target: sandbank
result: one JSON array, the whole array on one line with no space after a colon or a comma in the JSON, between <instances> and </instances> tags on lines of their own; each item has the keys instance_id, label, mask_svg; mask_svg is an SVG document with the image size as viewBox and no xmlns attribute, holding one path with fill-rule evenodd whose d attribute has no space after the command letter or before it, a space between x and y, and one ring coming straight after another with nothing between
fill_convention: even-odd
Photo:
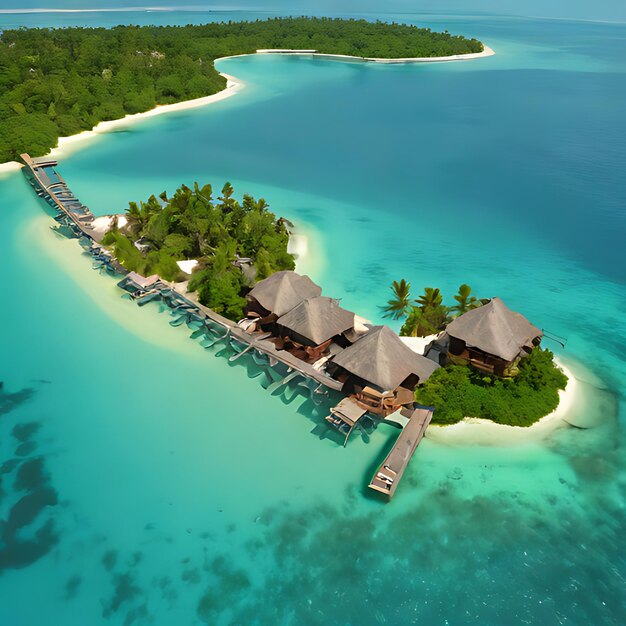
<instances>
[{"instance_id":1,"label":"sandbank","mask_svg":"<svg viewBox=\"0 0 626 626\"><path fill-rule=\"evenodd\" d=\"M556 409L531 426L527 427L513 426L498 424L486 419L471 417L467 417L459 423L448 425L430 424L426 436L437 443L453 445L512 445L521 444L546 438L556 430L568 424L565 419L575 406L581 403L585 396L582 382L575 377L570 368L566 367L560 358L555 358L555 362L569 379L564 390L559 391L559 403Z\"/></svg>"},{"instance_id":2,"label":"sandbank","mask_svg":"<svg viewBox=\"0 0 626 626\"><path fill-rule=\"evenodd\" d=\"M484 50L479 53L473 53L436 57L420 57L392 58L360 57L348 55L322 53L312 50L282 49L258 49L256 54L297 55L331 59L378 63L385 64L402 64L425 63L471 60L476 59L483 58L495 55L495 51L491 48L483 44Z\"/></svg>"}]
</instances>

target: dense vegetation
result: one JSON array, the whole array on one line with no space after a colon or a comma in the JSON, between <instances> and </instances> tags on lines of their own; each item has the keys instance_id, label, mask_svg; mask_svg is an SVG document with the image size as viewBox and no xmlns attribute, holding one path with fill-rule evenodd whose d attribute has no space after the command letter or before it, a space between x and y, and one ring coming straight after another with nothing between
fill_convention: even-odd
<instances>
[{"instance_id":1,"label":"dense vegetation","mask_svg":"<svg viewBox=\"0 0 626 626\"><path fill-rule=\"evenodd\" d=\"M151 196L147 202L130 203L126 213L127 223L121 228L116 224L105 236L103 244L111 247L118 260L128 269L146 276L156 273L166 280L183 280L185 276L175 262L187 259L197 259L199 263L190 280L189 289L197 292L200 302L234 320L241 318L245 300L242 296L255 279L262 279L279 270L294 269L294 259L287 251L289 236L284 222L268 210L268 205L264 199L257 200L245 194L241 203L233 197L233 187L228 183L223 187L221 196L214 200L211 185L200 188L196 182L193 189L182 185L170 199L164 192L159 197ZM241 266L240 259L250 259L252 263Z\"/></svg>"},{"instance_id":2,"label":"dense vegetation","mask_svg":"<svg viewBox=\"0 0 626 626\"><path fill-rule=\"evenodd\" d=\"M481 306L489 300L480 300L473 296L471 287L465 283L461 285L457 294L453 296L455 304L451 306L443 305L443 297L439 289L430 287L425 288L424 294L415 299L411 299L411 285L403 279L399 281L393 281L391 289L393 296L383 308L384 316L396 320L405 320L400 332L400 336L427 336L442 331L453 318L475 308Z\"/></svg>"},{"instance_id":3,"label":"dense vegetation","mask_svg":"<svg viewBox=\"0 0 626 626\"><path fill-rule=\"evenodd\" d=\"M486 375L467 366L450 366L436 370L426 382L416 390L416 400L422 404L435 406L434 423L449 424L457 422L466 417L482 417L498 423L516 426L529 426L558 407L559 398L558 391L565 388L568 379L553 361L553 353L536 347L529 356L521 361L519 374L514 378L500 378Z\"/></svg>"},{"instance_id":4,"label":"dense vegetation","mask_svg":"<svg viewBox=\"0 0 626 626\"><path fill-rule=\"evenodd\" d=\"M148 110L159 104L167 104L213 94L225 88L226 80L216 71L213 62L216 58L235 54L252 53L261 48L315 49L321 52L385 58L442 56L483 51L480 41L405 25L324 18L276 18L265 21L216 23L194 26L87 28L7 30L0 37L0 162L15 159L23 151L35 156L43 155L56 145L58 137L71 135L95 126L98 122Z\"/></svg>"}]
</instances>

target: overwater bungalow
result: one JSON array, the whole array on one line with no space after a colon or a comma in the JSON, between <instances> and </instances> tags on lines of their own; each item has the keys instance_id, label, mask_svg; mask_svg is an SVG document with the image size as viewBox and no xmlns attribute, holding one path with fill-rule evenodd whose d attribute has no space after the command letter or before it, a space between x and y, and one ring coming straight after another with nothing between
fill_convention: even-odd
<instances>
[{"instance_id":1,"label":"overwater bungalow","mask_svg":"<svg viewBox=\"0 0 626 626\"><path fill-rule=\"evenodd\" d=\"M279 347L286 349L303 360L314 364L330 349L333 344L339 349L349 346L354 338L355 314L341 307L338 300L323 296L317 296L303 301L276 320L276 333L278 337Z\"/></svg>"},{"instance_id":2,"label":"overwater bungalow","mask_svg":"<svg viewBox=\"0 0 626 626\"><path fill-rule=\"evenodd\" d=\"M124 277L118 284L118 286L132 293L138 291L143 292L152 288L160 281L160 277L156 274L146 277L133 271L127 273Z\"/></svg>"},{"instance_id":3,"label":"overwater bungalow","mask_svg":"<svg viewBox=\"0 0 626 626\"><path fill-rule=\"evenodd\" d=\"M447 327L445 333L448 337L447 356L451 363L469 365L481 371L501 377L509 377L517 374L520 360L529 354L535 346L539 346L543 335L542 331L533 325L522 315L509 309L500 298L495 297L486 304L470 311L453 320Z\"/></svg>"},{"instance_id":4,"label":"overwater bungalow","mask_svg":"<svg viewBox=\"0 0 626 626\"><path fill-rule=\"evenodd\" d=\"M335 378L343 383L343 391L353 399L357 404L368 412L383 416L389 415L404 406L412 406L414 399L414 391L418 384L426 381L439 365L407 347L388 326L377 326L334 357L327 367L327 371Z\"/></svg>"},{"instance_id":5,"label":"overwater bungalow","mask_svg":"<svg viewBox=\"0 0 626 626\"><path fill-rule=\"evenodd\" d=\"M308 276L299 274L292 271L286 270L277 272L257 284L247 295L247 304L245 308L246 319L242 321L242 327L249 331L262 330L271 330L276 321L306 299L313 298L320 296L322 291Z\"/></svg>"}]
</instances>

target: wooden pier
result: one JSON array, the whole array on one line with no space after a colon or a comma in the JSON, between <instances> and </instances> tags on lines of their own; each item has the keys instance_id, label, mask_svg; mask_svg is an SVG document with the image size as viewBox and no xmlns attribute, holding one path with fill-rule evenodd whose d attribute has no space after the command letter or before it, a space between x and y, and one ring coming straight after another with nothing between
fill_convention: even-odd
<instances>
[{"instance_id":1,"label":"wooden pier","mask_svg":"<svg viewBox=\"0 0 626 626\"><path fill-rule=\"evenodd\" d=\"M423 437L433 415L433 407L420 407L411 411L402 408L397 420L390 416L388 421L405 422L404 427L393 447L370 482L369 487L392 498L406 468L412 456Z\"/></svg>"},{"instance_id":2,"label":"wooden pier","mask_svg":"<svg viewBox=\"0 0 626 626\"><path fill-rule=\"evenodd\" d=\"M58 161L46 158L32 158L27 154L20 154L21 158L25 166L24 174L37 193L41 197L65 217L76 234L86 236L99 243L102 238L100 234L94 231L93 222L95 218L90 209L81 203L73 194L62 176L54 169Z\"/></svg>"},{"instance_id":3,"label":"wooden pier","mask_svg":"<svg viewBox=\"0 0 626 626\"><path fill-rule=\"evenodd\" d=\"M291 371L296 371L303 377L311 379L329 389L339 392L344 384L316 369L311 365L301 360L284 350L279 351L271 341L254 335L247 332L235 323L200 303L194 293L186 292L184 283L180 284L170 282L160 279L145 287L145 291L154 290L173 293L178 301L189 306L202 314L212 322L222 327L229 332L231 338L266 355L272 360L282 363ZM144 289L137 279L144 278L134 273L129 273L122 282L129 281L140 291L144 291Z\"/></svg>"}]
</instances>

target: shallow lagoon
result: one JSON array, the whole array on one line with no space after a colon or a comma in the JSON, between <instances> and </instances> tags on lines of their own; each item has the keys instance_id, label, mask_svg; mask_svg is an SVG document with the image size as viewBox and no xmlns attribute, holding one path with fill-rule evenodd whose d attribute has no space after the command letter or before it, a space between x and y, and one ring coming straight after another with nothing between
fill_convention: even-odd
<instances>
[{"instance_id":1,"label":"shallow lagoon","mask_svg":"<svg viewBox=\"0 0 626 626\"><path fill-rule=\"evenodd\" d=\"M621 107L624 101L623 27L475 18L448 20L449 29L478 35L498 51L498 56L475 63L389 68L302 59L246 58L223 61L219 67L249 84L241 94L209 107L154 119L102 138L64 159L60 170L80 197L99 214L122 210L127 201L194 181L233 182L237 191L264 195L275 209L309 232L308 272L343 303L376 320L390 280L406 276L417 288L435 284L450 293L467 280L481 296L500 295L542 327L569 338L564 356L588 385L576 421L593 429L563 429L547 441L510 447L451 446L424 440L391 506L365 494L364 484L396 433L382 426L366 442L356 436L345 451L329 438L320 439L319 417L305 398L270 396L244 362L234 366L187 338L191 330L171 327L156 305L140 309L121 299L111 279L97 274L75 243L56 237L41 206L20 175L3 176L0 245L5 286L0 328L1 374L7 394L32 389L0 403L0 516L5 544L0 549L0 617L5 624L283 623L618 624L624 622L624 476L620 379L624 376L624 180L626 133Z\"/></svg>"}]
</instances>

